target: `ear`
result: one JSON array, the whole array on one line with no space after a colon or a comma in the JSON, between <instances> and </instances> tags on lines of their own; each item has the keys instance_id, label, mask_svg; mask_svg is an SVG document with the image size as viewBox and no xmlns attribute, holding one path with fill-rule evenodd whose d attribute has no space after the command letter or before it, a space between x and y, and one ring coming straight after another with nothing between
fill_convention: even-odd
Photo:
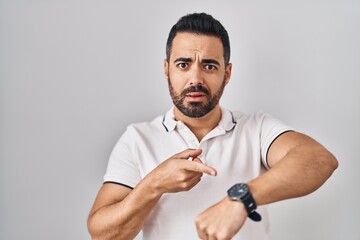
<instances>
[{"instance_id":1,"label":"ear","mask_svg":"<svg viewBox=\"0 0 360 240\"><path fill-rule=\"evenodd\" d=\"M168 59L164 59L164 71L165 79L168 80L169 80L169 64L167 60Z\"/></svg>"},{"instance_id":2,"label":"ear","mask_svg":"<svg viewBox=\"0 0 360 240\"><path fill-rule=\"evenodd\" d=\"M230 80L232 68L232 64L230 63L229 62L225 69L225 82L227 85Z\"/></svg>"}]
</instances>

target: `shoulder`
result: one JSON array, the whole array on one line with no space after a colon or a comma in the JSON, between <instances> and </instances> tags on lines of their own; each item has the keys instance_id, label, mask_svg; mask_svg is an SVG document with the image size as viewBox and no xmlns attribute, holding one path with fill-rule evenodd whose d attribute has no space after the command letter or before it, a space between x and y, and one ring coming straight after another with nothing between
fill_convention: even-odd
<instances>
[{"instance_id":1,"label":"shoulder","mask_svg":"<svg viewBox=\"0 0 360 240\"><path fill-rule=\"evenodd\" d=\"M141 138L146 138L166 132L166 130L162 123L164 117L165 116L161 115L150 121L139 122L130 124L127 126L125 131L121 137L120 139L130 139L135 140Z\"/></svg>"},{"instance_id":2,"label":"shoulder","mask_svg":"<svg viewBox=\"0 0 360 240\"><path fill-rule=\"evenodd\" d=\"M146 142L154 136L158 135L158 133L162 131L165 132L161 124L163 116L159 116L152 120L153 121L143 122L133 123L128 125L125 130L117 141L113 150L113 152L124 151L136 152L138 147L139 143Z\"/></svg>"},{"instance_id":3,"label":"shoulder","mask_svg":"<svg viewBox=\"0 0 360 240\"><path fill-rule=\"evenodd\" d=\"M158 116L150 121L148 121L133 123L127 126L126 131L135 132L146 132L151 131L149 132L165 130L162 124L164 116L165 115L162 115Z\"/></svg>"},{"instance_id":4,"label":"shoulder","mask_svg":"<svg viewBox=\"0 0 360 240\"><path fill-rule=\"evenodd\" d=\"M252 136L256 131L261 138L267 142L272 140L283 132L295 130L277 118L268 113L262 111L258 111L250 114L245 114L241 112L235 111L232 113L234 117L238 131L244 132L250 132Z\"/></svg>"},{"instance_id":5,"label":"shoulder","mask_svg":"<svg viewBox=\"0 0 360 240\"><path fill-rule=\"evenodd\" d=\"M271 115L265 112L261 111L259 111L251 113L244 113L240 111L231 111L233 118L235 122L240 124L241 125L245 124L248 125L248 124L255 125L261 125L264 121L276 119Z\"/></svg>"}]
</instances>

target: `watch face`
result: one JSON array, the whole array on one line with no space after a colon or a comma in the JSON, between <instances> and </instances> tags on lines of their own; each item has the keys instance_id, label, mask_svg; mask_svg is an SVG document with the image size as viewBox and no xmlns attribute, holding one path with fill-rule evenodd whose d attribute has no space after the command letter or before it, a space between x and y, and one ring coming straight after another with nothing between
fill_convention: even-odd
<instances>
[{"instance_id":1,"label":"watch face","mask_svg":"<svg viewBox=\"0 0 360 240\"><path fill-rule=\"evenodd\" d=\"M246 184L236 184L228 190L228 196L233 200L239 200L241 199L248 194L248 188Z\"/></svg>"}]
</instances>

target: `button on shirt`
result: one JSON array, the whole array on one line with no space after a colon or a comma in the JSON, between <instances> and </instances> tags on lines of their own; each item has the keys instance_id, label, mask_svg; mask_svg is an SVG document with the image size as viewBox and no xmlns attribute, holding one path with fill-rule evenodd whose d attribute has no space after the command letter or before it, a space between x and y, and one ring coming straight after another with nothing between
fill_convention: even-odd
<instances>
[{"instance_id":1,"label":"button on shirt","mask_svg":"<svg viewBox=\"0 0 360 240\"><path fill-rule=\"evenodd\" d=\"M159 116L151 122L133 124L128 127L113 149L104 178L104 182L116 183L133 188L151 171L162 162L177 153L189 148L202 149L202 153L199 157L204 163L216 169L218 174L216 177L204 174L200 182L193 188L187 192L167 193L162 196L143 226L143 239L198 239L194 222L197 215L226 196L227 190L236 183L248 182L263 173L268 167L266 156L272 142L281 134L292 129L278 120L267 114L260 112L248 115L237 112L232 112L221 108L222 117L218 125L199 142L197 138L185 124L174 119L173 109L169 110L165 116ZM267 239L268 230L268 216L266 206L259 206L258 211L264 219L260 222L246 221L244 226L232 239L255 240Z\"/></svg>"}]
</instances>

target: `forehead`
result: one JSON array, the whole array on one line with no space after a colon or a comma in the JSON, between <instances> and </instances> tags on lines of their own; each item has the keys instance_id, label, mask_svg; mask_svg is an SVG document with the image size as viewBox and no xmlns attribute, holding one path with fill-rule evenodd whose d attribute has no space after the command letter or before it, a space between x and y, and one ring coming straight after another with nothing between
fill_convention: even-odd
<instances>
[{"instance_id":1,"label":"forehead","mask_svg":"<svg viewBox=\"0 0 360 240\"><path fill-rule=\"evenodd\" d=\"M223 46L221 41L219 37L198 34L190 33L177 33L173 40L171 53L170 55L170 59L181 57L197 57L195 56L204 57L208 57L215 58L219 60L223 59L223 52L224 54Z\"/></svg>"}]
</instances>

